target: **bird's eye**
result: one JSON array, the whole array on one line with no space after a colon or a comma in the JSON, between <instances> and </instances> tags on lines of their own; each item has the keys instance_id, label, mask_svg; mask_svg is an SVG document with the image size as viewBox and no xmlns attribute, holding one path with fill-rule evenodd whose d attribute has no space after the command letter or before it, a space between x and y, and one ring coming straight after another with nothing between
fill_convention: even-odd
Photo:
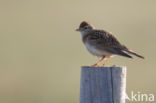
<instances>
[{"instance_id":1,"label":"bird's eye","mask_svg":"<svg viewBox=\"0 0 156 103\"><path fill-rule=\"evenodd\" d=\"M87 29L89 27L84 27L84 29Z\"/></svg>"}]
</instances>

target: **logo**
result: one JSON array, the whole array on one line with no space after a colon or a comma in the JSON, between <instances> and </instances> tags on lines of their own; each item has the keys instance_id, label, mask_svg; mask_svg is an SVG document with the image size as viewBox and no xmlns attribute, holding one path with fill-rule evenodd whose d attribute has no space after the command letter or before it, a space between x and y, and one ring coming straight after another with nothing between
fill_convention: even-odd
<instances>
[{"instance_id":1,"label":"logo","mask_svg":"<svg viewBox=\"0 0 156 103\"><path fill-rule=\"evenodd\" d=\"M155 97L153 93L147 93L149 94L145 93L137 92L131 91L130 95L126 95L126 99L130 100L128 101L132 101L145 102L151 102L155 101L155 99L154 101Z\"/></svg>"}]
</instances>

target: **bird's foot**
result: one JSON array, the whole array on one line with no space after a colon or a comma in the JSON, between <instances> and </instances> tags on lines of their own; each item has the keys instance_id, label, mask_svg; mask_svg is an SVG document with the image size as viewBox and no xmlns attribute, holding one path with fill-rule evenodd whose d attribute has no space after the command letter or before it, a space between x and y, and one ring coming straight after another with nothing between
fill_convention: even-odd
<instances>
[{"instance_id":1,"label":"bird's foot","mask_svg":"<svg viewBox=\"0 0 156 103\"><path fill-rule=\"evenodd\" d=\"M107 65L105 64L101 65L103 66Z\"/></svg>"},{"instance_id":2,"label":"bird's foot","mask_svg":"<svg viewBox=\"0 0 156 103\"><path fill-rule=\"evenodd\" d=\"M96 64L90 65L93 66L99 66L98 63L94 63Z\"/></svg>"}]
</instances>

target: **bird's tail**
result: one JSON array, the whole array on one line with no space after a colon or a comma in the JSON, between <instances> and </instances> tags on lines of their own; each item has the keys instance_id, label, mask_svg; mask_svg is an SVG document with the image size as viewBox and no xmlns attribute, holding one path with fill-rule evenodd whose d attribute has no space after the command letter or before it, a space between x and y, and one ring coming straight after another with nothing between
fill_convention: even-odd
<instances>
[{"instance_id":1,"label":"bird's tail","mask_svg":"<svg viewBox=\"0 0 156 103\"><path fill-rule=\"evenodd\" d=\"M141 58L144 59L144 57L130 50L125 50L126 52L136 56Z\"/></svg>"}]
</instances>

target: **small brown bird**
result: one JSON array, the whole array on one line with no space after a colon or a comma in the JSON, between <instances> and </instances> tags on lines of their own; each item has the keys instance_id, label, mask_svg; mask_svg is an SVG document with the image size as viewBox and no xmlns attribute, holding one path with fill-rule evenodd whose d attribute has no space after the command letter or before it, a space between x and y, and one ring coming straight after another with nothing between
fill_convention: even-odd
<instances>
[{"instance_id":1,"label":"small brown bird","mask_svg":"<svg viewBox=\"0 0 156 103\"><path fill-rule=\"evenodd\" d=\"M130 58L132 58L133 57L128 54L130 54L134 55L143 59L144 59L144 57L132 51L125 46L120 43L115 36L114 36L110 33L104 30L99 30L92 28L94 27L90 25L90 24L85 21L83 21L80 25L78 29L75 30L81 32L82 38L82 40L88 51L92 54L96 56L100 57L102 58L93 65L94 66L98 66L99 62L100 63L105 57L106 59L103 65L105 65L109 58L113 55L118 55Z\"/></svg>"}]
</instances>

